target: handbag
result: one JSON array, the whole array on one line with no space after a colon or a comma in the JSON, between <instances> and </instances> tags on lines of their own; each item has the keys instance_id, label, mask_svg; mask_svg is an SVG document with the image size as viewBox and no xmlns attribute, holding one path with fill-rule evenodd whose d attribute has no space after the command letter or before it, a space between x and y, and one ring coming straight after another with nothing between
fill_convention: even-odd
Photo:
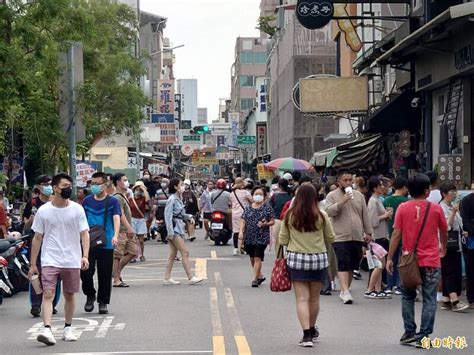
<instances>
[{"instance_id":1,"label":"handbag","mask_svg":"<svg viewBox=\"0 0 474 355\"><path fill-rule=\"evenodd\" d=\"M465 246L466 248L470 250L474 250L474 237L472 236L470 236L466 237L462 236L462 242Z\"/></svg>"},{"instance_id":2,"label":"handbag","mask_svg":"<svg viewBox=\"0 0 474 355\"><path fill-rule=\"evenodd\" d=\"M278 252L272 271L270 287L270 290L274 292L283 292L291 290L291 283L287 267L287 261L283 253L283 246L281 245Z\"/></svg>"},{"instance_id":3,"label":"handbag","mask_svg":"<svg viewBox=\"0 0 474 355\"><path fill-rule=\"evenodd\" d=\"M90 231L89 229L90 245L90 250L104 247L106 243L106 226L108 214L109 197L107 196L105 200L105 211L104 216L103 225L97 225L91 226Z\"/></svg>"},{"instance_id":4,"label":"handbag","mask_svg":"<svg viewBox=\"0 0 474 355\"><path fill-rule=\"evenodd\" d=\"M383 260L384 258L388 253L382 246L374 242L370 242L369 245L372 251L376 256L379 260Z\"/></svg>"},{"instance_id":5,"label":"handbag","mask_svg":"<svg viewBox=\"0 0 474 355\"><path fill-rule=\"evenodd\" d=\"M461 248L459 248L460 244L460 233L461 232L457 231L450 230L449 232L448 230L447 249L448 250L457 251Z\"/></svg>"},{"instance_id":6,"label":"handbag","mask_svg":"<svg viewBox=\"0 0 474 355\"><path fill-rule=\"evenodd\" d=\"M429 201L426 210L420 230L418 234L416 242L414 247L412 251L403 250L403 245L402 247L402 251L399 262L398 267L401 282L404 288L408 289L412 289L417 287L418 285L422 284L422 280L420 270L418 266L417 260L416 249L420 238L424 228L426 224L427 218L429 214L431 206Z\"/></svg>"}]
</instances>

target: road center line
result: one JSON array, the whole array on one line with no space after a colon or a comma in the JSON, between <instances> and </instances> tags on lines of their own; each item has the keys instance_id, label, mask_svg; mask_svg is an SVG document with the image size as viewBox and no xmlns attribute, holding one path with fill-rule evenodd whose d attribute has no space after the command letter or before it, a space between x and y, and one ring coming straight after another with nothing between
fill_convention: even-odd
<instances>
[{"instance_id":1,"label":"road center line","mask_svg":"<svg viewBox=\"0 0 474 355\"><path fill-rule=\"evenodd\" d=\"M239 355L242 354L248 355L252 353L251 352L248 342L244 334L240 321L233 297L232 293L230 288L225 288L224 291L226 303L228 311L231 321L232 328L235 335L234 337L238 350Z\"/></svg>"},{"instance_id":2,"label":"road center line","mask_svg":"<svg viewBox=\"0 0 474 355\"><path fill-rule=\"evenodd\" d=\"M219 312L218 303L218 299L217 288L213 287L210 287L210 307L211 317L213 332L213 353L220 355L225 355L225 344L222 325Z\"/></svg>"},{"instance_id":3,"label":"road center line","mask_svg":"<svg viewBox=\"0 0 474 355\"><path fill-rule=\"evenodd\" d=\"M211 250L213 251L210 251L211 257L213 259L217 259L217 252L215 250Z\"/></svg>"},{"instance_id":4,"label":"road center line","mask_svg":"<svg viewBox=\"0 0 474 355\"><path fill-rule=\"evenodd\" d=\"M202 278L206 280L208 279L207 274L207 259L203 258L197 258L195 264L195 276L198 277Z\"/></svg>"},{"instance_id":5,"label":"road center line","mask_svg":"<svg viewBox=\"0 0 474 355\"><path fill-rule=\"evenodd\" d=\"M223 287L223 282L222 277L220 272L215 272L214 274L216 285L216 286L220 286Z\"/></svg>"}]
</instances>

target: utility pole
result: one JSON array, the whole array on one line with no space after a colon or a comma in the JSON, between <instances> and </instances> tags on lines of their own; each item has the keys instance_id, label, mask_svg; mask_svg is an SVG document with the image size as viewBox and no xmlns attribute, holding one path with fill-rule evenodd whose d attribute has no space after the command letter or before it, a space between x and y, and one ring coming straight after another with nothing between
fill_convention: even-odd
<instances>
[{"instance_id":1,"label":"utility pole","mask_svg":"<svg viewBox=\"0 0 474 355\"><path fill-rule=\"evenodd\" d=\"M69 163L70 175L73 181L72 186L73 193L72 196L73 200L75 198L76 190L76 147L76 103L75 80L75 44L70 44L67 55L68 59L68 81L69 85L68 90L70 96L69 103L69 128L68 133L69 149Z\"/></svg>"}]
</instances>

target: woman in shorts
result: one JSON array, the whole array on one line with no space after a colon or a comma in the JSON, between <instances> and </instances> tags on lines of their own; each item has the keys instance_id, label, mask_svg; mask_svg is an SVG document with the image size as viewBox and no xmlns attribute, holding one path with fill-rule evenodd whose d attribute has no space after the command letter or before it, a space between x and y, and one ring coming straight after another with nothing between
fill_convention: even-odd
<instances>
[{"instance_id":1,"label":"woman in shorts","mask_svg":"<svg viewBox=\"0 0 474 355\"><path fill-rule=\"evenodd\" d=\"M132 189L133 197L129 198L129 204L131 209L132 217L132 227L139 240L139 244L137 249L137 257L130 262L145 261L144 251L144 247L145 235L147 235L147 228L145 216L146 211L146 207L150 200L150 197L148 193L144 183L141 181L137 181Z\"/></svg>"},{"instance_id":2,"label":"woman in shorts","mask_svg":"<svg viewBox=\"0 0 474 355\"><path fill-rule=\"evenodd\" d=\"M249 207L245 208L241 218L242 218L239 235L239 239L244 246L244 249L249 256L254 273L254 278L251 284L253 287L257 287L263 283L266 279L263 275L261 271L264 258L265 249L270 242L270 226L274 226L274 213L272 208L265 202L267 193L265 187L255 187L252 192L253 202Z\"/></svg>"},{"instance_id":3,"label":"woman in shorts","mask_svg":"<svg viewBox=\"0 0 474 355\"><path fill-rule=\"evenodd\" d=\"M185 222L195 223L191 215L186 214L184 205L182 199L182 195L185 190L182 181L178 178L172 178L169 184L169 193L170 195L167 201L164 213L164 217L167 234L167 239L170 250L166 266L165 277L163 281L163 285L179 285L180 282L171 278L171 273L174 262L177 255L178 251L181 253L182 261L185 272L188 278L188 284L192 285L202 282L204 279L192 275L189 257L189 252L186 247L184 240L185 232Z\"/></svg>"}]
</instances>

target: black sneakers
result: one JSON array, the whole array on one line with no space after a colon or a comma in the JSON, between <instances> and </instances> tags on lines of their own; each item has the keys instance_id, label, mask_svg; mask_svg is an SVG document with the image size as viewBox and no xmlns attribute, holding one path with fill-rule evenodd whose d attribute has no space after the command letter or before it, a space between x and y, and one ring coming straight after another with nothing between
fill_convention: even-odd
<instances>
[{"instance_id":1,"label":"black sneakers","mask_svg":"<svg viewBox=\"0 0 474 355\"><path fill-rule=\"evenodd\" d=\"M30 312L33 317L35 317L35 318L40 316L41 311L41 307L40 307L35 306L31 308Z\"/></svg>"},{"instance_id":2,"label":"black sneakers","mask_svg":"<svg viewBox=\"0 0 474 355\"><path fill-rule=\"evenodd\" d=\"M302 347L313 347L314 345L312 338L303 338L299 343L298 345Z\"/></svg>"},{"instance_id":3,"label":"black sneakers","mask_svg":"<svg viewBox=\"0 0 474 355\"><path fill-rule=\"evenodd\" d=\"M409 344L417 341L417 338L415 334L413 333L404 333L400 339L400 344Z\"/></svg>"},{"instance_id":4,"label":"black sneakers","mask_svg":"<svg viewBox=\"0 0 474 355\"><path fill-rule=\"evenodd\" d=\"M87 300L85 304L84 309L87 312L92 312L94 309L94 302L96 301L96 297L94 296L87 296Z\"/></svg>"},{"instance_id":5,"label":"black sneakers","mask_svg":"<svg viewBox=\"0 0 474 355\"><path fill-rule=\"evenodd\" d=\"M99 303L99 314L108 314L108 311L107 304Z\"/></svg>"}]
</instances>

